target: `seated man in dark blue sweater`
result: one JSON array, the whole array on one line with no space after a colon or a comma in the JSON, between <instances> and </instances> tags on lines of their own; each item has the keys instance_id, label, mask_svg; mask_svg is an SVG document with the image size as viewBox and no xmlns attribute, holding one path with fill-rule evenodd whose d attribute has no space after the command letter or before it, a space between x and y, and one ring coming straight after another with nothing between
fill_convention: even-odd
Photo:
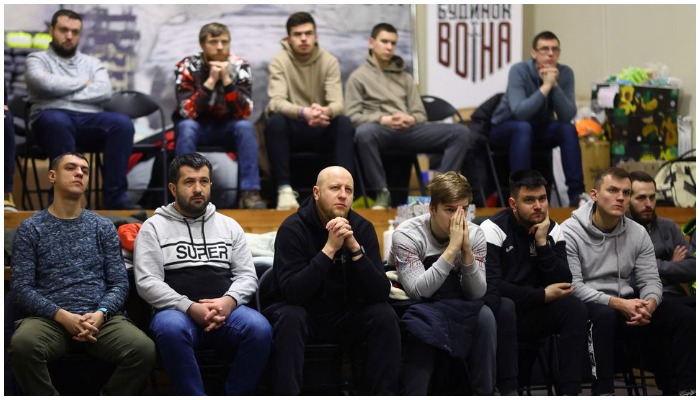
<instances>
[{"instance_id":1,"label":"seated man in dark blue sweater","mask_svg":"<svg viewBox=\"0 0 700 400\"><path fill-rule=\"evenodd\" d=\"M88 162L82 154L70 152L59 156L51 162L48 178L54 189L54 202L46 209L23 221L18 228L13 246L11 273L12 301L28 316L19 321L9 347L9 360L24 395L58 395L49 375L47 362L61 358L74 345L82 346L89 353L100 359L116 364L117 368L102 390L103 395L136 395L142 391L156 357L155 345L148 336L120 314L128 293L128 280L117 231L109 220L81 207L81 201L88 184Z\"/></svg>"},{"instance_id":2,"label":"seated man in dark blue sweater","mask_svg":"<svg viewBox=\"0 0 700 400\"><path fill-rule=\"evenodd\" d=\"M489 140L494 148L509 150L510 172L531 168L531 158L532 150L538 148L550 149L559 146L561 151L561 160L571 206L578 206L584 187L581 151L575 126L571 122L576 113L574 73L571 68L558 62L561 52L560 41L554 33L545 30L534 37L530 54L531 59L513 65L509 73L507 88L491 119L493 127L489 133Z\"/></svg>"},{"instance_id":3,"label":"seated man in dark blue sweater","mask_svg":"<svg viewBox=\"0 0 700 400\"><path fill-rule=\"evenodd\" d=\"M523 341L534 342L553 333L559 334L559 383L557 395L577 395L580 391L583 364L586 356L587 311L582 301L573 296L572 275L569 269L565 244L560 226L549 218L547 194L545 188L547 182L539 172L532 170L518 170L510 175L510 209L502 210L481 224L488 246L486 261L486 272L488 288L485 300L490 306L501 296L501 303L496 314L499 335L497 361L500 384L511 387L503 378L517 376L515 368L521 365L528 373L534 359L518 360L517 343L509 333L517 332L517 338Z\"/></svg>"}]
</instances>

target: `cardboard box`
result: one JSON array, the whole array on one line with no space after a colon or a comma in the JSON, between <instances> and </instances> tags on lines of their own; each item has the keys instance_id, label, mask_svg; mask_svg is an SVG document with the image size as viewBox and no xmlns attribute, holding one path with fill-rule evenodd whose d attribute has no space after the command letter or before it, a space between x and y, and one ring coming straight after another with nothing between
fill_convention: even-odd
<instances>
[{"instance_id":1,"label":"cardboard box","mask_svg":"<svg viewBox=\"0 0 700 400\"><path fill-rule=\"evenodd\" d=\"M598 93L603 87L616 93L614 99L612 108L605 108L606 120L602 126L611 145L611 159L612 165L616 165L621 161L656 160L671 160L677 158L678 152L677 112L680 93L678 88L635 85L594 84L592 90L592 108L596 109L601 104L598 100ZM601 95L601 100L606 97Z\"/></svg>"},{"instance_id":2,"label":"cardboard box","mask_svg":"<svg viewBox=\"0 0 700 400\"><path fill-rule=\"evenodd\" d=\"M581 139L580 142L584 180L584 184L586 192L592 188L597 174L611 166L610 143L601 141L591 141L587 139Z\"/></svg>"},{"instance_id":3,"label":"cardboard box","mask_svg":"<svg viewBox=\"0 0 700 400\"><path fill-rule=\"evenodd\" d=\"M642 160L640 161L621 161L616 164L616 167L623 168L629 172L638 171L642 171L646 172L653 177L655 177L660 167L667 161L663 160Z\"/></svg>"}]
</instances>

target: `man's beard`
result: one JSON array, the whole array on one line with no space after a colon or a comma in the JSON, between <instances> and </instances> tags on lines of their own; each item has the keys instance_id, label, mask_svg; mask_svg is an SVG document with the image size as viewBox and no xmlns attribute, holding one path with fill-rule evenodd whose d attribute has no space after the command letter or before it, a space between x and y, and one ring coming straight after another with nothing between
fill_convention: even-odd
<instances>
[{"instance_id":1,"label":"man's beard","mask_svg":"<svg viewBox=\"0 0 700 400\"><path fill-rule=\"evenodd\" d=\"M646 216L642 216L641 213L637 213L636 211L632 210L632 207L630 207L630 214L633 220L637 222L642 225L644 225L648 224L652 222L656 219L656 215L655 210L652 210L652 214L648 217Z\"/></svg>"},{"instance_id":2,"label":"man's beard","mask_svg":"<svg viewBox=\"0 0 700 400\"><path fill-rule=\"evenodd\" d=\"M187 197L178 195L176 199L179 206L184 212L183 214L187 214L189 216L193 217L193 218L202 214L205 212L209 203L209 199L205 197L205 199L200 206L196 206L189 202Z\"/></svg>"},{"instance_id":3,"label":"man's beard","mask_svg":"<svg viewBox=\"0 0 700 400\"><path fill-rule=\"evenodd\" d=\"M50 45L56 54L63 58L70 58L74 56L77 51L77 44L73 47L70 49L66 49L52 41Z\"/></svg>"}]
</instances>

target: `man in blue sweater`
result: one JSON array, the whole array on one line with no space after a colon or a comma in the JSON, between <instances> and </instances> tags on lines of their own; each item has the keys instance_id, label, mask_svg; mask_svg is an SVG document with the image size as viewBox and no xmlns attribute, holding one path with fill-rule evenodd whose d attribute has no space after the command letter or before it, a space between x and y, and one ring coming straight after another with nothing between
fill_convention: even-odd
<instances>
[{"instance_id":1,"label":"man in blue sweater","mask_svg":"<svg viewBox=\"0 0 700 400\"><path fill-rule=\"evenodd\" d=\"M584 189L581 154L576 127L571 123L576 114L574 75L572 68L558 63L561 51L559 39L551 31L540 32L533 40L530 59L513 65L509 73L507 89L492 117L491 121L493 126L489 134L489 139L495 148L504 148L509 150L510 172L531 167L531 148L538 147L550 148L560 147L562 163L569 195L570 206L577 206Z\"/></svg>"},{"instance_id":2,"label":"man in blue sweater","mask_svg":"<svg viewBox=\"0 0 700 400\"><path fill-rule=\"evenodd\" d=\"M54 159L50 165L49 180L54 187L55 201L46 209L20 223L13 245L11 276L12 301L27 316L18 322L9 347L9 358L12 369L25 395L59 395L49 376L47 362L61 358L73 347L80 346L91 355L117 365L116 370L102 389L102 395L136 395L142 391L156 357L155 347L151 339L121 314L128 291L127 274L116 229L109 220L81 207L81 200L88 184L88 162L81 153L66 153Z\"/></svg>"},{"instance_id":3,"label":"man in blue sweater","mask_svg":"<svg viewBox=\"0 0 700 400\"><path fill-rule=\"evenodd\" d=\"M82 27L82 16L70 10L61 9L53 15L49 30L52 40L47 50L30 54L26 61L26 79L29 101L32 105L30 118L31 128L35 134L38 142L52 159L63 153L76 150L104 152L104 165L109 167L103 169L103 196L105 209L123 209L136 208L128 200L126 170L133 146L134 125L126 114L103 111L103 104L111 100L112 88L107 70L100 60L77 51Z\"/></svg>"}]
</instances>

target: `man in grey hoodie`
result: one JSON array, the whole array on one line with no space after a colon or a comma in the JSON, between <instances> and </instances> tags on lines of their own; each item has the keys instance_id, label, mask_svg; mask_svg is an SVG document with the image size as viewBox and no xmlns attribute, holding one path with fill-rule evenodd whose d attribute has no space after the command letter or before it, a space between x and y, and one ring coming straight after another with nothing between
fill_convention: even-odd
<instances>
[{"instance_id":1,"label":"man in grey hoodie","mask_svg":"<svg viewBox=\"0 0 700 400\"><path fill-rule=\"evenodd\" d=\"M368 188L377 192L377 197L373 209L385 209L391 206L391 200L386 175L381 159L381 151L388 149L395 149L422 153L427 152L431 153L444 152L439 170L443 172L450 171L461 171L467 150L474 146L479 137L462 124L427 123L427 115L418 90L411 76L404 69L404 60L395 54L398 35L396 28L388 23L380 23L373 28L369 42L369 51L366 57L366 63L352 72L347 81L345 96L346 112L356 129L356 139L358 154L363 165Z\"/></svg>"},{"instance_id":2,"label":"man in grey hoodie","mask_svg":"<svg viewBox=\"0 0 700 400\"><path fill-rule=\"evenodd\" d=\"M266 319L256 311L245 306L257 289L257 279L250 252L241 226L233 219L216 212L216 207L209 202L211 184L211 163L197 152L176 156L169 166L169 188L176 202L157 208L154 215L144 223L136 239L134 253L134 275L139 295L156 309L150 328L165 368L177 395L204 395L204 388L194 350L211 347L225 353L235 353L225 386L226 395L250 395L254 393L259 378L267 362L272 340L272 330Z\"/></svg>"},{"instance_id":3,"label":"man in grey hoodie","mask_svg":"<svg viewBox=\"0 0 700 400\"><path fill-rule=\"evenodd\" d=\"M592 394L613 394L615 338L634 339L642 342L643 348L661 346L668 341L670 349L666 357L671 357L673 366L673 381L681 394L695 394L695 313L689 308L672 302L662 303L662 286L658 271L652 241L644 228L626 216L632 186L628 171L614 167L603 171L598 175L590 192L592 200L575 211L562 225L567 248L567 255L573 279L574 295L586 303L592 325L591 333L593 380Z\"/></svg>"}]
</instances>

